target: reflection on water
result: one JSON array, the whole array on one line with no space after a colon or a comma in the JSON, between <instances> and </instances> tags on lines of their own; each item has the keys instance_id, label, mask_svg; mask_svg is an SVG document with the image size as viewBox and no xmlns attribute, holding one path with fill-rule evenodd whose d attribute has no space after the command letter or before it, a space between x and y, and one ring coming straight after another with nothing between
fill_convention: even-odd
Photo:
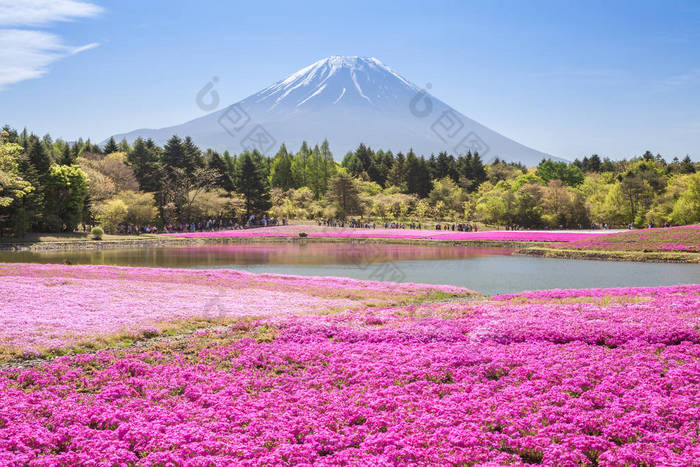
<instances>
[{"instance_id":1,"label":"reflection on water","mask_svg":"<svg viewBox=\"0 0 700 467\"><path fill-rule=\"evenodd\" d=\"M464 286L487 294L508 293L534 289L647 286L700 283L700 265L568 260L515 256L508 249L478 249L455 246L419 246L411 245L323 243L285 243L281 244L246 244L168 247L133 249L26 252L0 252L0 262L28 262L84 264L107 264L129 266L192 268L222 268L241 269L257 272L326 276L343 276L361 279L388 279L399 277L405 281ZM387 265L400 275L383 276L381 272Z\"/></svg>"},{"instance_id":2,"label":"reflection on water","mask_svg":"<svg viewBox=\"0 0 700 467\"><path fill-rule=\"evenodd\" d=\"M475 258L487 255L511 255L511 249L479 249L459 247L368 244L283 243L274 244L199 245L191 246L144 248L138 249L43 251L0 252L0 262L62 263L79 264L105 264L127 266L196 268L217 267L231 265L258 265L273 264L296 265L327 265L332 264L366 266L372 264L408 260L434 260Z\"/></svg>"}]
</instances>

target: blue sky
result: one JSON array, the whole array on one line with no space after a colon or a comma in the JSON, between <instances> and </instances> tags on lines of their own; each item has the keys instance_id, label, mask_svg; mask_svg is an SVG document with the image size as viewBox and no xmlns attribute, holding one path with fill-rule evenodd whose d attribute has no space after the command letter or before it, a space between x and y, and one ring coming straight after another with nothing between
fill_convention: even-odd
<instances>
[{"instance_id":1,"label":"blue sky","mask_svg":"<svg viewBox=\"0 0 700 467\"><path fill-rule=\"evenodd\" d=\"M215 75L219 78L217 89L224 104L234 103L318 59L332 55L375 56L418 86L432 85L432 93L466 115L515 140L547 153L571 159L594 153L615 158L635 156L647 149L672 157L689 155L700 161L700 2L538 1L381 2L377 1L327 2L273 2L157 1L0 0L0 123L65 138L90 137L98 142L113 133L178 124L203 114L194 102L197 91Z\"/></svg>"}]
</instances>

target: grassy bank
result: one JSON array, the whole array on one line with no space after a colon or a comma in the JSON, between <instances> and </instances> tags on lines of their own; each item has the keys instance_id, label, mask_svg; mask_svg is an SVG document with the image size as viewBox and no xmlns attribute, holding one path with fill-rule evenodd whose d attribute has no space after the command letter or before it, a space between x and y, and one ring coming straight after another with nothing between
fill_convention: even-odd
<instances>
[{"instance_id":1,"label":"grassy bank","mask_svg":"<svg viewBox=\"0 0 700 467\"><path fill-rule=\"evenodd\" d=\"M690 263L700 263L700 225L665 228L657 228L627 231L603 236L586 238L569 242L556 243L548 245L534 245L518 250L517 254L555 258L572 259L585 259L623 261Z\"/></svg>"},{"instance_id":2,"label":"grassy bank","mask_svg":"<svg viewBox=\"0 0 700 467\"><path fill-rule=\"evenodd\" d=\"M187 239L180 239L154 234L128 235L115 235L105 234L101 240L94 240L89 233L74 232L72 233L32 233L19 238L11 237L0 238L0 250L35 250L58 249L62 250L79 249L96 249L129 248L144 246L156 246L179 245L193 243Z\"/></svg>"},{"instance_id":3,"label":"grassy bank","mask_svg":"<svg viewBox=\"0 0 700 467\"><path fill-rule=\"evenodd\" d=\"M550 258L569 259L578 259L612 261L653 262L674 263L700 263L700 253L680 252L646 251L618 251L596 250L569 249L558 247L536 246L531 246L517 250L516 254L520 255L535 256Z\"/></svg>"}]
</instances>

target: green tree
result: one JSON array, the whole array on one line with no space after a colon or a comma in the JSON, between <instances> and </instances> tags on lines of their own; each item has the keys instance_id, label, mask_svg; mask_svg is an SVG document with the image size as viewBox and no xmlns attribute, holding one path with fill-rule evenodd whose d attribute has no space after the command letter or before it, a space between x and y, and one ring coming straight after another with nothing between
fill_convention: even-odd
<instances>
[{"instance_id":1,"label":"green tree","mask_svg":"<svg viewBox=\"0 0 700 467\"><path fill-rule=\"evenodd\" d=\"M122 201L125 205L127 209L127 214L124 221L131 224L140 225L150 224L155 218L157 214L157 210L153 193L146 193L134 191L124 191L117 196L117 199Z\"/></svg>"},{"instance_id":2,"label":"green tree","mask_svg":"<svg viewBox=\"0 0 700 467\"><path fill-rule=\"evenodd\" d=\"M680 196L674 205L671 215L671 222L678 225L691 224L700 222L700 173L694 173L688 177L687 184L687 188Z\"/></svg>"},{"instance_id":3,"label":"green tree","mask_svg":"<svg viewBox=\"0 0 700 467\"><path fill-rule=\"evenodd\" d=\"M235 165L234 161L227 151L223 156L218 153L219 152L211 151L209 153L209 159L208 166L218 174L216 185L230 193L235 190Z\"/></svg>"},{"instance_id":4,"label":"green tree","mask_svg":"<svg viewBox=\"0 0 700 467\"><path fill-rule=\"evenodd\" d=\"M106 144L105 145L103 152L104 154L108 154L119 151L119 147L114 139L114 137L110 137Z\"/></svg>"},{"instance_id":5,"label":"green tree","mask_svg":"<svg viewBox=\"0 0 700 467\"><path fill-rule=\"evenodd\" d=\"M201 150L195 145L191 137L187 136L183 141L182 146L184 154L184 166L180 166L189 172L192 172L198 168L203 168L205 165Z\"/></svg>"},{"instance_id":6,"label":"green tree","mask_svg":"<svg viewBox=\"0 0 700 467\"><path fill-rule=\"evenodd\" d=\"M128 208L126 204L122 199L115 198L106 202L101 208L97 216L97 219L99 223L107 233L117 233L118 227L121 224L127 222Z\"/></svg>"},{"instance_id":7,"label":"green tree","mask_svg":"<svg viewBox=\"0 0 700 467\"><path fill-rule=\"evenodd\" d=\"M387 185L391 186L395 186L403 191L407 190L406 182L405 163L405 157L400 151L396 156L388 173L387 178Z\"/></svg>"},{"instance_id":8,"label":"green tree","mask_svg":"<svg viewBox=\"0 0 700 467\"><path fill-rule=\"evenodd\" d=\"M292 163L292 171L295 187L299 187L308 186L309 182L309 160L311 153L305 140L303 142L301 148L293 158Z\"/></svg>"},{"instance_id":9,"label":"green tree","mask_svg":"<svg viewBox=\"0 0 700 467\"><path fill-rule=\"evenodd\" d=\"M415 194L422 198L426 197L432 188L430 177L425 160L422 157L418 159L412 150L406 156L405 168L407 192Z\"/></svg>"},{"instance_id":10,"label":"green tree","mask_svg":"<svg viewBox=\"0 0 700 467\"><path fill-rule=\"evenodd\" d=\"M36 189L32 184L23 178L20 169L20 162L23 156L23 148L18 144L9 142L9 133L4 129L0 135L0 226L9 227L15 235L22 235L29 226L23 208L22 200Z\"/></svg>"},{"instance_id":11,"label":"green tree","mask_svg":"<svg viewBox=\"0 0 700 467\"><path fill-rule=\"evenodd\" d=\"M526 183L514 191L514 204L513 208L505 217L504 221L529 228L536 227L542 224L542 186L538 183ZM508 197L512 196L513 190L507 194Z\"/></svg>"},{"instance_id":12,"label":"green tree","mask_svg":"<svg viewBox=\"0 0 700 467\"><path fill-rule=\"evenodd\" d=\"M269 210L271 206L269 186L261 168L254 161L251 155L247 153L243 153L240 157L238 162L237 185L238 190L243 197L245 202L246 215L257 214L261 214Z\"/></svg>"},{"instance_id":13,"label":"green tree","mask_svg":"<svg viewBox=\"0 0 700 467\"><path fill-rule=\"evenodd\" d=\"M84 172L76 165L68 166L54 164L50 166L46 184L46 192L44 220L49 231L74 231L82 217L85 199L88 193L88 179Z\"/></svg>"},{"instance_id":14,"label":"green tree","mask_svg":"<svg viewBox=\"0 0 700 467\"><path fill-rule=\"evenodd\" d=\"M695 166L691 160L689 155L686 155L682 161L680 163L679 173L686 174L695 173L696 171Z\"/></svg>"},{"instance_id":15,"label":"green tree","mask_svg":"<svg viewBox=\"0 0 700 467\"><path fill-rule=\"evenodd\" d=\"M166 169L177 168L189 169L189 163L188 159L189 155L185 152L185 148L181 139L177 136L173 135L164 146L161 160Z\"/></svg>"},{"instance_id":16,"label":"green tree","mask_svg":"<svg viewBox=\"0 0 700 467\"><path fill-rule=\"evenodd\" d=\"M123 138L118 145L118 151L126 154L130 152L131 148L126 138ZM111 151L114 152L116 151ZM110 153L105 153L108 154Z\"/></svg>"},{"instance_id":17,"label":"green tree","mask_svg":"<svg viewBox=\"0 0 700 467\"><path fill-rule=\"evenodd\" d=\"M439 202L442 202L446 209L456 214L462 210L463 203L466 201L466 195L460 187L448 176L446 176L441 179L433 181L433 188L429 194L428 198L433 205L435 205Z\"/></svg>"},{"instance_id":18,"label":"green tree","mask_svg":"<svg viewBox=\"0 0 700 467\"><path fill-rule=\"evenodd\" d=\"M475 194L476 198L475 210L477 219L488 224L508 224L512 223L512 215L515 211L515 206L516 202L514 193L510 189L506 182L501 181L494 186L491 182L486 182L481 185Z\"/></svg>"},{"instance_id":19,"label":"green tree","mask_svg":"<svg viewBox=\"0 0 700 467\"><path fill-rule=\"evenodd\" d=\"M539 177L546 183L556 179L561 180L565 185L572 186L578 186L584 181L584 175L580 168L573 164L568 164L565 162L556 162L549 159L544 159L538 166L536 174Z\"/></svg>"},{"instance_id":20,"label":"green tree","mask_svg":"<svg viewBox=\"0 0 700 467\"><path fill-rule=\"evenodd\" d=\"M285 144L282 144L271 164L271 183L272 187L280 188L285 191L295 187L295 182L292 170L292 158L287 151Z\"/></svg>"},{"instance_id":21,"label":"green tree","mask_svg":"<svg viewBox=\"0 0 700 467\"><path fill-rule=\"evenodd\" d=\"M324 139L321 145L320 151L322 168L321 166L319 175L321 179L322 193L320 194L326 194L330 180L336 174L336 164L327 139Z\"/></svg>"},{"instance_id":22,"label":"green tree","mask_svg":"<svg viewBox=\"0 0 700 467\"><path fill-rule=\"evenodd\" d=\"M321 147L315 146L309 160L309 173L308 180L309 186L314 193L316 199L320 199L325 194L328 189L328 184L331 177L335 172L335 164L326 140Z\"/></svg>"},{"instance_id":23,"label":"green tree","mask_svg":"<svg viewBox=\"0 0 700 467\"><path fill-rule=\"evenodd\" d=\"M145 141L139 137L134 143L132 150L128 154L127 160L132 167L140 188L142 191L153 192L158 191L160 184L160 178L161 174L160 167L160 150L151 139Z\"/></svg>"},{"instance_id":24,"label":"green tree","mask_svg":"<svg viewBox=\"0 0 700 467\"><path fill-rule=\"evenodd\" d=\"M338 215L342 218L348 216L361 214L361 206L359 192L356 181L348 174L344 172L338 172L330 181L330 186L329 195L331 200L337 205L338 211Z\"/></svg>"},{"instance_id":25,"label":"green tree","mask_svg":"<svg viewBox=\"0 0 700 467\"><path fill-rule=\"evenodd\" d=\"M29 144L28 155L29 161L33 168L38 179L43 183L45 180L52 162L50 157L43 143L35 136L33 135L29 137Z\"/></svg>"}]
</instances>

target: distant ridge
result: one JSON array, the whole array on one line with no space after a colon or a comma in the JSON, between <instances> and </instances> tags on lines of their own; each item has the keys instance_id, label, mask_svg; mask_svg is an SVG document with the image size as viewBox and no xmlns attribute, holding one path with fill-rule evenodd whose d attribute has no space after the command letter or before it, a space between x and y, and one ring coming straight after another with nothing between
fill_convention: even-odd
<instances>
[{"instance_id":1,"label":"distant ridge","mask_svg":"<svg viewBox=\"0 0 700 467\"><path fill-rule=\"evenodd\" d=\"M543 158L560 159L525 146L502 135L465 116L409 81L374 57L333 56L315 62L237 103L179 125L158 129L141 129L113 136L119 140L126 138L130 143L138 137L149 138L162 145L174 134L191 137L200 147L237 153L246 148L256 148L269 155L273 154L283 141L294 152L304 140L314 145L327 138L337 160L363 142L371 148L406 152L411 149L425 156L443 151L456 155L471 151L480 153L487 162L496 158L535 166Z\"/></svg>"}]
</instances>

